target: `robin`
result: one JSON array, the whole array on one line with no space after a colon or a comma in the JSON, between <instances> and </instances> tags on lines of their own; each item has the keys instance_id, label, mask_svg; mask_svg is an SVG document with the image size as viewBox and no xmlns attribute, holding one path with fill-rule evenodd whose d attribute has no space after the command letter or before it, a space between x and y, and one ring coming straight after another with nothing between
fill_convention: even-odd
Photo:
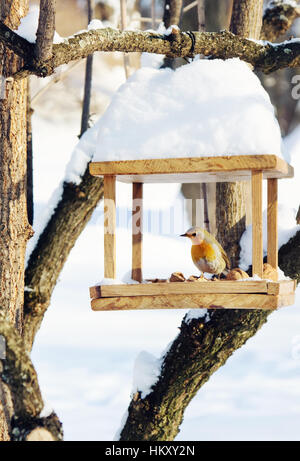
<instances>
[{"instance_id":1,"label":"robin","mask_svg":"<svg viewBox=\"0 0 300 461\"><path fill-rule=\"evenodd\" d=\"M183 237L189 237L192 243L191 254L194 263L200 271L214 274L219 277L222 273L226 274L228 269L230 269L230 261L225 251L215 238L207 231L198 227L192 227L185 232L187 233L180 235Z\"/></svg>"}]
</instances>

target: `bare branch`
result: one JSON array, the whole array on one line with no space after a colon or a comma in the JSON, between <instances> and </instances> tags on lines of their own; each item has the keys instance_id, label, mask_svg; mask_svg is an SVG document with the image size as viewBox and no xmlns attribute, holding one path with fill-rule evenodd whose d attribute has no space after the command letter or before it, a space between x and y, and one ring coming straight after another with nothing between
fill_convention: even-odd
<instances>
[{"instance_id":1,"label":"bare branch","mask_svg":"<svg viewBox=\"0 0 300 461\"><path fill-rule=\"evenodd\" d=\"M82 112L80 138L87 129L88 129L89 125L90 111L90 105L91 95L92 81L93 59L93 55L89 55L87 58L86 65L85 75L84 94ZM87 0L88 14L88 22L89 24L93 17L94 6L94 2L91 0Z\"/></svg>"},{"instance_id":2,"label":"bare branch","mask_svg":"<svg viewBox=\"0 0 300 461\"><path fill-rule=\"evenodd\" d=\"M90 176L88 166L79 186L72 183L65 183L62 196L54 212L41 235L29 259L25 275L25 283L30 291L25 291L24 312L24 339L27 349L31 350L35 335L39 328L50 302L51 296L60 273L77 239L86 225L103 194L103 184L101 179Z\"/></svg>"},{"instance_id":3,"label":"bare branch","mask_svg":"<svg viewBox=\"0 0 300 461\"><path fill-rule=\"evenodd\" d=\"M52 53L53 40L55 29L55 8L56 0L40 0L40 7L39 22L36 36L37 36L35 48L35 55L38 61L46 61L51 57Z\"/></svg>"},{"instance_id":4,"label":"bare branch","mask_svg":"<svg viewBox=\"0 0 300 461\"><path fill-rule=\"evenodd\" d=\"M121 31L110 28L104 28L81 33L67 39L62 43L53 45L53 55L51 59L41 63L31 60L29 55L26 67L13 75L17 79L24 78L31 74L45 77L52 74L56 68L71 61L84 58L97 51L146 52L150 53L163 54L169 57L190 57L196 54L203 54L214 58L225 59L237 57L253 65L253 67L266 73L272 72L285 67L296 67L300 65L300 40L292 40L277 44L262 43L237 36L228 31L216 32L193 32L193 34L179 31L168 36L148 31ZM0 42L3 37L0 31ZM191 39L192 34L195 40Z\"/></svg>"}]
</instances>

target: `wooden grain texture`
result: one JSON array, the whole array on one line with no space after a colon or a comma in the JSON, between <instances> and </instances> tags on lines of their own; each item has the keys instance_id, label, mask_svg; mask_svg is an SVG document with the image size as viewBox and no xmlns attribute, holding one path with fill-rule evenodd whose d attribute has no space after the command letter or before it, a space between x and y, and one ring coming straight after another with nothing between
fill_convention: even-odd
<instances>
[{"instance_id":1,"label":"wooden grain texture","mask_svg":"<svg viewBox=\"0 0 300 461\"><path fill-rule=\"evenodd\" d=\"M268 195L267 218L267 236L268 240L267 253L267 261L273 268L277 269L278 265L278 180L274 178L275 179L268 179Z\"/></svg>"},{"instance_id":2,"label":"wooden grain texture","mask_svg":"<svg viewBox=\"0 0 300 461\"><path fill-rule=\"evenodd\" d=\"M276 296L263 294L195 294L185 295L175 294L174 295L142 296L106 298L93 299L91 302L92 309L96 311L131 310L136 309L140 310L147 309L191 309L196 308L219 309L275 309L287 305L294 304L294 294Z\"/></svg>"},{"instance_id":3,"label":"wooden grain texture","mask_svg":"<svg viewBox=\"0 0 300 461\"><path fill-rule=\"evenodd\" d=\"M143 278L142 275L142 239L143 235L142 231L143 221L143 183L133 183L132 188L132 253L132 279L141 282Z\"/></svg>"},{"instance_id":4,"label":"wooden grain texture","mask_svg":"<svg viewBox=\"0 0 300 461\"><path fill-rule=\"evenodd\" d=\"M90 292L91 298L104 297L138 296L166 295L179 294L210 294L243 293L268 293L268 283L265 281L251 281L247 282L227 281L217 281L213 282L209 281L207 282L191 282L151 283L135 284L113 285L107 285L91 287ZM278 288L277 295L280 292Z\"/></svg>"},{"instance_id":5,"label":"wooden grain texture","mask_svg":"<svg viewBox=\"0 0 300 461\"><path fill-rule=\"evenodd\" d=\"M261 171L253 171L252 174L252 273L262 278L263 274L263 236L262 213L262 183L263 177Z\"/></svg>"},{"instance_id":6,"label":"wooden grain texture","mask_svg":"<svg viewBox=\"0 0 300 461\"><path fill-rule=\"evenodd\" d=\"M105 176L104 179L104 278L116 278L116 209L116 181L115 176Z\"/></svg>"},{"instance_id":7,"label":"wooden grain texture","mask_svg":"<svg viewBox=\"0 0 300 461\"><path fill-rule=\"evenodd\" d=\"M283 160L274 155L245 155L243 156L223 156L180 158L147 159L145 160L130 160L106 162L92 162L89 167L91 175L139 175L168 174L203 173L214 173L238 172L247 176L246 170L262 170L270 173L273 172L272 177L293 177L293 168ZM233 174L230 179L233 180Z\"/></svg>"},{"instance_id":8,"label":"wooden grain texture","mask_svg":"<svg viewBox=\"0 0 300 461\"><path fill-rule=\"evenodd\" d=\"M283 295L290 294L294 293L294 292L296 288L296 281L294 280L282 280L284 281L276 282L268 282L267 285L267 290L268 294L273 295Z\"/></svg>"}]
</instances>

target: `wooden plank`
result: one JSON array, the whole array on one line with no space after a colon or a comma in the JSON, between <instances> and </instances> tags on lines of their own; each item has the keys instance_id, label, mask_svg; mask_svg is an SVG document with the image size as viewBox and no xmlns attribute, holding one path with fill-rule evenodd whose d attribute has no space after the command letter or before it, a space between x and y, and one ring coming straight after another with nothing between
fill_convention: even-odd
<instances>
[{"instance_id":1,"label":"wooden plank","mask_svg":"<svg viewBox=\"0 0 300 461\"><path fill-rule=\"evenodd\" d=\"M268 239L267 256L267 261L273 268L278 269L278 179L268 179L268 196L267 219L267 235Z\"/></svg>"},{"instance_id":2,"label":"wooden plank","mask_svg":"<svg viewBox=\"0 0 300 461\"><path fill-rule=\"evenodd\" d=\"M131 160L104 162L91 162L89 167L91 175L141 175L190 173L213 172L228 172L248 170L272 170L278 174L278 177L291 177L293 174L293 169L283 160L274 155L246 155L242 156L221 156L181 158L148 159L144 160Z\"/></svg>"},{"instance_id":3,"label":"wooden plank","mask_svg":"<svg viewBox=\"0 0 300 461\"><path fill-rule=\"evenodd\" d=\"M115 176L105 176L104 179L104 278L116 278L116 209L116 180Z\"/></svg>"},{"instance_id":4,"label":"wooden plank","mask_svg":"<svg viewBox=\"0 0 300 461\"><path fill-rule=\"evenodd\" d=\"M193 294L242 293L268 293L268 286L267 282L263 281L235 282L237 281L209 281L207 282L188 282L154 283L131 284L117 285L107 285L92 287L90 289L91 298L104 297L138 296L148 296L174 294Z\"/></svg>"},{"instance_id":5,"label":"wooden plank","mask_svg":"<svg viewBox=\"0 0 300 461\"><path fill-rule=\"evenodd\" d=\"M293 280L282 280L284 281L276 282L268 282L267 285L267 291L269 295L284 295L294 293L295 289L295 281Z\"/></svg>"},{"instance_id":6,"label":"wooden plank","mask_svg":"<svg viewBox=\"0 0 300 461\"><path fill-rule=\"evenodd\" d=\"M175 294L171 295L122 297L93 299L91 302L92 309L96 311L105 310L160 309L188 309L197 308L220 309L276 309L279 305L283 305L287 302L285 296L272 296L264 294L198 294L182 295ZM289 302L292 303L292 295L286 295Z\"/></svg>"},{"instance_id":7,"label":"wooden plank","mask_svg":"<svg viewBox=\"0 0 300 461\"><path fill-rule=\"evenodd\" d=\"M213 172L194 173L190 173L150 174L128 175L117 175L116 177L118 181L126 183L131 183L138 182L154 184L157 183L209 183L223 182L242 181L247 181L251 179L251 170L247 171L225 172L211 173Z\"/></svg>"},{"instance_id":8,"label":"wooden plank","mask_svg":"<svg viewBox=\"0 0 300 461\"><path fill-rule=\"evenodd\" d=\"M133 183L132 204L132 279L141 282L143 278L142 275L142 242L143 210L143 183Z\"/></svg>"},{"instance_id":9,"label":"wooden plank","mask_svg":"<svg viewBox=\"0 0 300 461\"><path fill-rule=\"evenodd\" d=\"M262 179L263 181L262 171L256 171L256 170L252 172L252 273L262 278L263 274L263 236L262 213Z\"/></svg>"}]
</instances>

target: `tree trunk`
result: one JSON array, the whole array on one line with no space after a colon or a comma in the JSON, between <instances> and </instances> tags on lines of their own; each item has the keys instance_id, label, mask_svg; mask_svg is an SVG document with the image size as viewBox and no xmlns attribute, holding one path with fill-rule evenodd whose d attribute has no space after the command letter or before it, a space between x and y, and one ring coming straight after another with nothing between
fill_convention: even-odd
<instances>
[{"instance_id":1,"label":"tree trunk","mask_svg":"<svg viewBox=\"0 0 300 461\"><path fill-rule=\"evenodd\" d=\"M1 202L0 221L0 257L1 261L0 270L0 309L5 312L12 323L16 326L17 330L21 333L23 326L24 261L26 244L32 232L27 220L26 187L26 154L27 132L26 128L27 80L2 82L5 87L0 104L0 198ZM21 17L27 13L28 5L28 0L11 0L2 3L0 10L0 20L13 29L17 28ZM0 440L8 440L9 422L11 411L10 397L6 386L0 381ZM0 75L5 76L17 71L22 65L21 59L0 44Z\"/></svg>"},{"instance_id":2,"label":"tree trunk","mask_svg":"<svg viewBox=\"0 0 300 461\"><path fill-rule=\"evenodd\" d=\"M246 225L246 209L247 207L248 221L251 221L251 211L247 197L251 196L251 187L250 182L241 182L237 183L217 183L216 200L216 218L217 238L227 251L233 267L238 265L239 255L239 241ZM262 25L263 0L234 0L230 28L232 32L243 37L250 37L255 39L259 39Z\"/></svg>"},{"instance_id":3,"label":"tree trunk","mask_svg":"<svg viewBox=\"0 0 300 461\"><path fill-rule=\"evenodd\" d=\"M248 38L259 39L262 25L263 0L234 0L233 5L231 21L230 29L234 34L242 36Z\"/></svg>"}]
</instances>

